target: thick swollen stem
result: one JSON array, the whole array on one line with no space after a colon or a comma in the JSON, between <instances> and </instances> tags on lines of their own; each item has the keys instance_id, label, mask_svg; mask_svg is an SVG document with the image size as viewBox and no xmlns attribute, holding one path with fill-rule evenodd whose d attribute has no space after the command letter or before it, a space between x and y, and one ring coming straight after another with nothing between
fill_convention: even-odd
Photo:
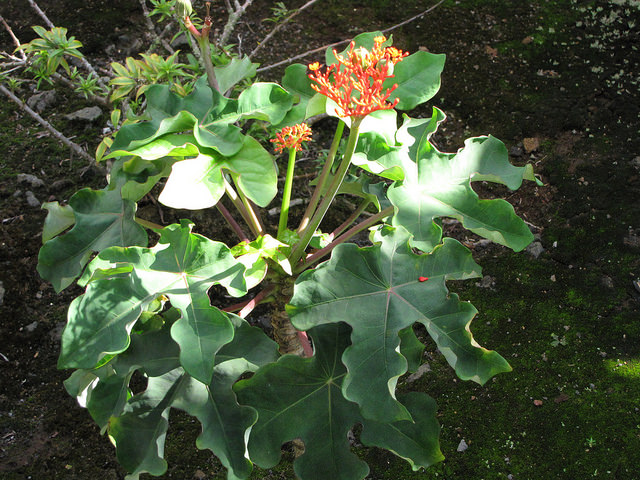
<instances>
[{"instance_id":1,"label":"thick swollen stem","mask_svg":"<svg viewBox=\"0 0 640 480\"><path fill-rule=\"evenodd\" d=\"M296 153L296 148L289 148L289 155L287 169L283 191L283 195L277 235L277 239L281 241L287 227L289 210L295 165Z\"/></svg>"},{"instance_id":2,"label":"thick swollen stem","mask_svg":"<svg viewBox=\"0 0 640 480\"><path fill-rule=\"evenodd\" d=\"M338 147L344 131L345 123L341 120L339 120L329 152L311 199L306 209L297 231L298 231L299 236L308 224L313 215L328 181Z\"/></svg>"},{"instance_id":3,"label":"thick swollen stem","mask_svg":"<svg viewBox=\"0 0 640 480\"><path fill-rule=\"evenodd\" d=\"M377 214L372 216L366 220L356 225L330 243L330 244L307 257L304 262L294 269L294 274L299 274L313 264L332 252L332 250L340 244L345 242L360 232L374 225L379 221L392 214L394 210L393 205L383 210Z\"/></svg>"},{"instance_id":4,"label":"thick swollen stem","mask_svg":"<svg viewBox=\"0 0 640 480\"><path fill-rule=\"evenodd\" d=\"M359 130L363 117L353 117L346 150L342 160L330 186L324 197L303 233L300 240L295 246L289 258L291 265L295 265L302 257L312 237L325 215L342 183L350 165L353 154L358 140Z\"/></svg>"}]
</instances>

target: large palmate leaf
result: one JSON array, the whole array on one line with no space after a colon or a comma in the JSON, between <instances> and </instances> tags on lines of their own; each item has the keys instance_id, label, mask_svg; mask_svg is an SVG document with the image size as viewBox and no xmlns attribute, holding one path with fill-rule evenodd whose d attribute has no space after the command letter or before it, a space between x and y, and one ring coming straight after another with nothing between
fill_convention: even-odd
<instances>
[{"instance_id":1,"label":"large palmate leaf","mask_svg":"<svg viewBox=\"0 0 640 480\"><path fill-rule=\"evenodd\" d=\"M303 480L360 480L368 474L368 466L350 451L347 435L353 424L361 423L366 436L365 444L379 446L393 445L392 451L417 466L426 467L442 459L438 442L438 426L435 416L435 403L424 394L416 394L410 398L407 407L415 417L415 422L381 423L362 418L357 405L343 398L341 385L347 371L339 359L349 341L349 329L342 323L313 328L310 332L314 342L314 357L304 358L289 355L282 357L277 363L264 366L250 379L239 382L235 387L240 403L252 406L258 413L258 420L251 430L248 447L251 460L266 469L278 463L281 455L281 444L299 437L304 442L305 452L293 462L296 475Z\"/></svg>"},{"instance_id":2,"label":"large palmate leaf","mask_svg":"<svg viewBox=\"0 0 640 480\"><path fill-rule=\"evenodd\" d=\"M68 322L62 337L62 349L59 361L60 368L92 368L106 354L123 352L128 346L131 329L149 303L164 294L181 313L181 318L172 325L171 336L181 346L180 363L190 375L206 383L210 382L216 352L233 338L233 329L226 315L210 304L207 291L213 284L222 284L233 296L247 293L243 276L244 266L235 260L226 246L191 232L192 224L184 220L181 225L172 225L164 228L157 245L152 248L113 248L103 251L95 261L99 269L115 266L113 278L100 276L90 281L84 294L73 301L69 309Z\"/></svg>"},{"instance_id":3,"label":"large palmate leaf","mask_svg":"<svg viewBox=\"0 0 640 480\"><path fill-rule=\"evenodd\" d=\"M198 448L211 450L229 471L227 479L247 478L253 466L246 456L246 433L257 420L255 409L239 405L232 390L232 386L243 373L255 371L262 365L275 361L278 355L276 344L261 331L235 315L229 315L235 332L233 340L222 348L216 358L214 374L210 383L204 384L191 377L179 367L160 376L150 378L146 391L131 398L123 410L123 414L111 419L108 432L115 442L119 461L135 475L145 472L161 475L166 469L166 463L163 458L164 437L167 429L170 407L181 409L199 419L203 429L196 442Z\"/></svg>"},{"instance_id":4,"label":"large palmate leaf","mask_svg":"<svg viewBox=\"0 0 640 480\"><path fill-rule=\"evenodd\" d=\"M41 277L51 282L57 293L70 285L81 273L92 254L112 246L146 245L148 240L145 230L134 221L136 204L121 197L119 189L103 190L82 189L71 197L69 204L73 213L75 224L72 229L63 235L54 238L45 243L39 252L37 269ZM50 209L50 215L56 213Z\"/></svg>"},{"instance_id":5,"label":"large palmate leaf","mask_svg":"<svg viewBox=\"0 0 640 480\"><path fill-rule=\"evenodd\" d=\"M118 461L133 474L128 478L135 478L145 471L159 476L166 471L166 463L163 457L164 443L168 425L170 408L178 408L196 417L202 425L202 432L196 441L198 448L211 450L229 471L228 479L247 478L253 467L245 455L247 430L256 422L257 414L252 408L238 405L231 386L239 377L277 359L277 345L259 329L251 326L237 315L228 314L234 329L233 339L221 348L216 357L213 377L209 384L203 384L184 372L179 363L179 346L171 337L168 328L142 335L132 335L131 346L123 353L112 359L109 365L95 370L77 370L65 384L69 393L83 401L98 424L106 429L116 445ZM132 374L137 368L150 377L146 390L132 397L128 392L128 384Z\"/></svg>"},{"instance_id":6,"label":"large palmate leaf","mask_svg":"<svg viewBox=\"0 0 640 480\"><path fill-rule=\"evenodd\" d=\"M400 332L417 322L423 324L459 377L483 383L497 373L511 370L505 360L498 354L480 347L474 340L468 327L476 311L471 304L459 301L457 296L449 293L445 285L446 280L472 278L480 275L480 268L473 260L469 251L457 241L448 238L430 254L415 255L408 246L410 235L404 229L387 227L380 233L381 243L368 248L359 248L352 244L340 244L333 252L331 259L311 271L307 271L298 278L288 310L294 327L303 330L327 323L344 322L352 327L351 346L346 349L342 359L348 370L342 389L345 397L359 404L364 417L379 421L411 420L411 416L404 406L395 399L395 387L398 377L407 371L407 359L398 351L401 341Z\"/></svg>"},{"instance_id":7,"label":"large palmate leaf","mask_svg":"<svg viewBox=\"0 0 640 480\"><path fill-rule=\"evenodd\" d=\"M441 239L441 228L433 222L437 217L451 217L460 220L465 227L477 234L518 251L526 247L534 238L523 220L518 217L509 203L501 199L481 200L471 187L471 181L485 180L504 184L511 189L517 189L524 179L536 181L531 166L515 167L509 163L507 151L503 143L491 136L468 139L465 143L465 147L456 154L441 153L429 143L424 131L431 131L426 124L413 126L410 120L398 131L398 136L405 139L413 138L415 142L411 146L410 153L415 163L402 165L405 171L405 180L390 187L388 193L389 198L397 210L393 220L393 225L401 225L415 236L411 244L424 251L430 251ZM410 141L404 140L406 146Z\"/></svg>"},{"instance_id":8,"label":"large palmate leaf","mask_svg":"<svg viewBox=\"0 0 640 480\"><path fill-rule=\"evenodd\" d=\"M183 98L173 93L168 85L153 85L145 91L149 120L123 126L118 133L111 148L112 151L137 149L162 136L171 133L192 132L200 146L212 148L225 156L232 156L241 149L244 139L240 128L234 123L243 119L257 119L277 123L282 120L293 104L293 97L277 84L271 83L255 83L241 93L238 99L228 99L209 87L205 76L197 81L191 94Z\"/></svg>"}]
</instances>

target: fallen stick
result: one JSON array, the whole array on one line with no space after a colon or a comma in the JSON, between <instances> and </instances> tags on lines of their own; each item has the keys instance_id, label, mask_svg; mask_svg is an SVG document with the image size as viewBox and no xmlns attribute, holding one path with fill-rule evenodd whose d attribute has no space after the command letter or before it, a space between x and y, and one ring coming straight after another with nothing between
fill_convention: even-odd
<instances>
[{"instance_id":1,"label":"fallen stick","mask_svg":"<svg viewBox=\"0 0 640 480\"><path fill-rule=\"evenodd\" d=\"M8 89L4 85L0 84L0 91L6 95L24 111L51 133L54 137L81 157L87 160L91 164L95 163L95 159L90 155L79 145L69 139L47 121L41 117L38 113L33 110L20 99L17 97Z\"/></svg>"}]
</instances>

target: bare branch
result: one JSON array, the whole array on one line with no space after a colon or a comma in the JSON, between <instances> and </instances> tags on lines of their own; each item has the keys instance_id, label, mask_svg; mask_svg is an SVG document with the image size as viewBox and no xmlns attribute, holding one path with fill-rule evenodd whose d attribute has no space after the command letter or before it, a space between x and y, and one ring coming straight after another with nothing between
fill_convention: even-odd
<instances>
[{"instance_id":1,"label":"bare branch","mask_svg":"<svg viewBox=\"0 0 640 480\"><path fill-rule=\"evenodd\" d=\"M326 50L326 49L349 43L351 39L345 40L323 46L286 59L276 63L262 67L257 69L258 72L264 71L291 63L296 60L303 58L312 54ZM446 0L440 0L439 2L419 14L389 28L382 30L383 33L387 33L393 30L416 20L428 13L429 13L442 4Z\"/></svg>"},{"instance_id":2,"label":"bare branch","mask_svg":"<svg viewBox=\"0 0 640 480\"><path fill-rule=\"evenodd\" d=\"M251 4L254 0L246 0L242 6L237 0L234 1L236 7L233 11L229 13L229 17L222 34L218 41L218 45L222 46L226 45L237 23L246 10Z\"/></svg>"},{"instance_id":3,"label":"bare branch","mask_svg":"<svg viewBox=\"0 0 640 480\"><path fill-rule=\"evenodd\" d=\"M21 100L17 97L8 89L4 85L0 84L0 91L6 95L24 111L51 133L54 137L81 157L93 164L95 163L95 159L90 155L79 145L72 141L54 127L29 107Z\"/></svg>"},{"instance_id":4,"label":"bare branch","mask_svg":"<svg viewBox=\"0 0 640 480\"><path fill-rule=\"evenodd\" d=\"M40 8L35 1L36 0L27 0L31 6L40 17L42 18L45 23L50 29L55 28L55 26L50 20L44 12Z\"/></svg>"},{"instance_id":5,"label":"bare branch","mask_svg":"<svg viewBox=\"0 0 640 480\"><path fill-rule=\"evenodd\" d=\"M23 50L19 48L21 44L19 40L15 35L10 27L2 16L1 14L0 16L0 21L3 25L11 37L14 43L19 50L22 60L26 62L27 58L26 55Z\"/></svg>"},{"instance_id":6,"label":"bare branch","mask_svg":"<svg viewBox=\"0 0 640 480\"><path fill-rule=\"evenodd\" d=\"M309 0L309 1L291 14L287 17L281 22L272 29L265 37L253 50L247 57L252 58L282 27L301 12L312 5L319 0Z\"/></svg>"}]
</instances>

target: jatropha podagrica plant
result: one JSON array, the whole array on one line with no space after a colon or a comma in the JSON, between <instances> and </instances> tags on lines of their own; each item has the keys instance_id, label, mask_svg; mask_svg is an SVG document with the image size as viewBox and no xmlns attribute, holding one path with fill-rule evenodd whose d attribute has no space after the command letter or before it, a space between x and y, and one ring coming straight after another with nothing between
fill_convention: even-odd
<instances>
[{"instance_id":1,"label":"jatropha podagrica plant","mask_svg":"<svg viewBox=\"0 0 640 480\"><path fill-rule=\"evenodd\" d=\"M211 450L228 470L228 479L248 479L254 464L267 469L280 461L282 444L295 440L300 448L293 467L300 479L364 479L368 465L351 451L347 433L357 425L361 444L389 449L418 469L442 460L435 401L423 392L396 392L399 377L420 367L424 346L412 327L421 323L460 379L482 383L511 367L499 354L477 345L469 328L476 309L447 290L446 281L479 277L481 270L463 244L443 236L442 217L454 218L472 232L518 251L529 245L533 235L506 201L480 199L470 185L475 181L497 182L516 190L524 179L535 181L531 166L511 166L504 144L491 136L470 138L457 153L441 153L430 140L446 116L434 106L430 118L399 117L397 110L409 111L432 98L439 88L444 56L419 51L411 55L396 49L379 33L360 34L344 52L327 51L325 65L290 65L281 83L253 83L234 98L223 95L242 78L220 69L215 83L203 77L187 97L179 97L168 86L154 85L145 90L146 116L119 129L107 157L114 161L107 186L101 190L82 189L64 207L50 202L38 270L59 291L76 281L86 290L70 304L58 367L76 370L64 384L114 442L118 459L134 479L144 472L159 476L165 472L164 443L172 407L197 417L203 427L196 447ZM313 136L304 121L323 112L340 120L304 215L293 224L289 209L297 150ZM190 220L162 227L136 216L136 204L156 186L160 203L172 208L197 210L217 208L239 239L229 244L204 237ZM245 128L251 119L271 127L276 152L288 154L278 227L264 223L260 212L278 196L278 172L273 155ZM358 207L335 231L321 233L322 221L338 194L360 198ZM252 308L261 303L271 303L272 329L266 332L250 323ZM208 291L217 284L238 300L220 303L213 304ZM371 246L359 247L348 240L368 229ZM136 392L128 386L134 374L147 379ZM155 245L149 246L148 230L154 233ZM220 200L226 196L233 213Z\"/></svg>"}]
</instances>

